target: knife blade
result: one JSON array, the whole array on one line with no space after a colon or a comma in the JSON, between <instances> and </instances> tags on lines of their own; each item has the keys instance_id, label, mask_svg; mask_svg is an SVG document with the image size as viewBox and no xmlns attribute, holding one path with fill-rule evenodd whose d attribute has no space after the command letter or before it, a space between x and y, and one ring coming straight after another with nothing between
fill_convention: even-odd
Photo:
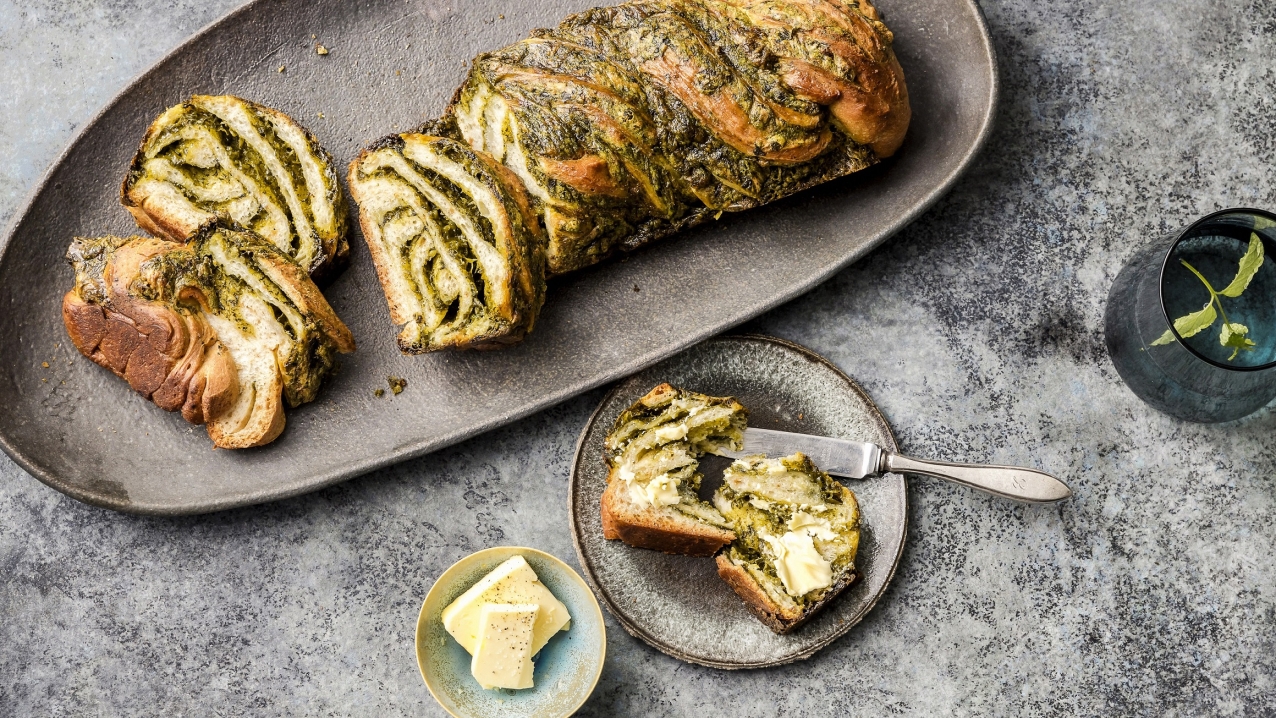
<instances>
[{"instance_id":1,"label":"knife blade","mask_svg":"<svg viewBox=\"0 0 1276 718\"><path fill-rule=\"evenodd\" d=\"M1030 503L1040 503L1060 501L1071 497L1071 491L1065 483L1045 472L1023 467L950 463L915 459L884 450L876 444L766 429L746 428L743 450L720 449L714 453L731 458L740 458L751 455L786 456L799 451L807 455L817 467L829 474L858 479L885 472L903 472L927 475L963 485L1002 497Z\"/></svg>"}]
</instances>

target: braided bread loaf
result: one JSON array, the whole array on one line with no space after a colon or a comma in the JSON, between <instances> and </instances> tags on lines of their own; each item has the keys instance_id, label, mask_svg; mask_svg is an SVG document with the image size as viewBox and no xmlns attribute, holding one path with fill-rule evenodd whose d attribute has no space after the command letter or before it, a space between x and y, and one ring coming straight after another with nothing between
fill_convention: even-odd
<instances>
[{"instance_id":1,"label":"braided bread loaf","mask_svg":"<svg viewBox=\"0 0 1276 718\"><path fill-rule=\"evenodd\" d=\"M366 151L350 165L351 187L390 307L420 306L414 315L396 312L393 320L436 340L399 342L409 352L500 343L489 331L466 332L469 323L491 323L482 312L463 310L461 296L440 306L451 285L473 285L476 297L504 290L482 262L454 263L447 271L426 270L444 250L463 257L483 242L515 264L524 244L543 246L544 275L571 272L723 213L748 209L866 167L898 150L911 117L902 71L891 49L892 36L868 0L634 0L617 6L588 10L504 49L479 56L444 116L409 135L461 140L480 158L475 167L503 166L512 201L484 202L475 194L478 183L458 181L430 159L412 160L412 170L449 197L466 197L475 217L474 230L453 223L423 191L409 191L411 202L442 218L437 233L407 228L398 212L384 212L387 168ZM514 241L500 241L499 218L487 209L521 203L526 192L535 220L517 228ZM531 324L510 322L506 337L516 341ZM387 282L390 277L412 277L410 282Z\"/></svg>"}]
</instances>

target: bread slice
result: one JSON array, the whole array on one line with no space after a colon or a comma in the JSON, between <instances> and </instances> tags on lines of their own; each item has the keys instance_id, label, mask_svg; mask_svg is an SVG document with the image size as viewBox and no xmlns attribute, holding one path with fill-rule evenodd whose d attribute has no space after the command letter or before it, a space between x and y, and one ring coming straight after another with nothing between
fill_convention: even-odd
<instances>
[{"instance_id":1,"label":"bread slice","mask_svg":"<svg viewBox=\"0 0 1276 718\"><path fill-rule=\"evenodd\" d=\"M787 633L802 625L857 579L854 562L859 542L859 508L854 493L817 468L805 455L798 453L778 460L756 455L735 461L724 473L724 483L714 496L715 507L732 523L737 538L716 557L719 575L731 586L754 615L779 635Z\"/></svg>"},{"instance_id":2,"label":"bread slice","mask_svg":"<svg viewBox=\"0 0 1276 718\"><path fill-rule=\"evenodd\" d=\"M282 112L230 95L198 95L163 112L148 128L121 188L121 200L141 228L157 236L185 243L203 226L213 221L253 231L296 261L317 281L327 280L348 261L347 205L331 160L312 134Z\"/></svg>"},{"instance_id":3,"label":"bread slice","mask_svg":"<svg viewBox=\"0 0 1276 718\"><path fill-rule=\"evenodd\" d=\"M199 229L187 244L153 237L76 238L67 255L76 273L76 286L63 297L63 318L69 334L81 353L127 380L132 388L165 410L179 410L190 423L205 424L215 447L246 448L272 442L284 430L284 403L294 406L311 401L335 366L335 354L354 351L354 339L301 267L260 237L214 224Z\"/></svg>"},{"instance_id":4,"label":"bread slice","mask_svg":"<svg viewBox=\"0 0 1276 718\"><path fill-rule=\"evenodd\" d=\"M349 184L359 210L361 226L387 300L392 321L402 327L397 337L401 351L416 354L448 348L495 348L520 341L531 330L544 299L544 240L523 187L512 173L489 156L451 139L414 133L386 137L364 150L350 165Z\"/></svg>"},{"instance_id":5,"label":"bread slice","mask_svg":"<svg viewBox=\"0 0 1276 718\"><path fill-rule=\"evenodd\" d=\"M724 447L740 448L748 412L733 398L708 396L661 384L620 415L604 443L610 470L607 485L600 503L605 538L618 539L631 546L678 554L709 556L734 539L730 523L712 505L697 496L701 481L697 461L703 454Z\"/></svg>"}]
</instances>

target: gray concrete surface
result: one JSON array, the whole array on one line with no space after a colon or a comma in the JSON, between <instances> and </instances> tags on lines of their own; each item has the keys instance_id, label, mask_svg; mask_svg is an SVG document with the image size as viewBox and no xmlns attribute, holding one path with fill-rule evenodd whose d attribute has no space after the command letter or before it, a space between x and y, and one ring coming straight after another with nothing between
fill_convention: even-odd
<instances>
[{"instance_id":1,"label":"gray concrete surface","mask_svg":"<svg viewBox=\"0 0 1276 718\"><path fill-rule=\"evenodd\" d=\"M859 379L891 419L906 451L941 458L1034 464L1067 477L1077 498L1063 507L1026 508L926 479L912 480L910 541L892 589L862 625L809 662L772 670L728 673L681 664L628 637L612 622L605 674L582 715L1276 715L1276 418L1269 409L1230 425L1196 427L1149 411L1120 384L1102 348L1101 312L1108 285L1135 242L1222 206L1276 206L1270 160L1276 147L1276 4L1254 0L1042 3L1034 0L988 0L983 4L1000 54L1005 89L996 133L984 156L946 199L881 249L814 291L748 326L812 346ZM63 498L0 457L0 715L442 715L416 673L412 629L422 596L441 568L472 550L498 544L531 544L575 562L566 519L566 477L576 436L601 394L596 392L451 449L299 499L211 516L168 520L117 515ZM66 141L130 78L236 0L0 0L0 218L7 222Z\"/></svg>"}]
</instances>

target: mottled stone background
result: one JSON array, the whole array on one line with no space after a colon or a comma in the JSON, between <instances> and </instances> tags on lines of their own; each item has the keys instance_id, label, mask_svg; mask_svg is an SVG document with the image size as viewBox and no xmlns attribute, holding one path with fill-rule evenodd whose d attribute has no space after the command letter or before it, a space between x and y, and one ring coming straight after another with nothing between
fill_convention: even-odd
<instances>
[{"instance_id":1,"label":"mottled stone background","mask_svg":"<svg viewBox=\"0 0 1276 718\"><path fill-rule=\"evenodd\" d=\"M905 449L921 456L1040 465L1068 479L1077 496L1063 507L1027 508L925 479L912 481L909 543L893 587L864 623L811 661L773 670L727 673L679 663L629 638L614 622L604 676L583 714L595 716L910 714L999 715L1276 715L1276 417L1268 410L1227 426L1188 426L1149 411L1120 384L1102 348L1101 311L1109 284L1135 242L1223 206L1276 206L1273 180L1276 4L1251 0L988 1L983 3L1000 57L1004 88L996 132L980 160L947 198L866 260L748 328L796 340L826 355L863 383L893 423ZM302 498L210 516L181 519L135 518L84 506L43 486L2 457L0 465L0 715L442 715L417 675L411 644L416 611L434 575L471 550L498 544L532 544L575 562L566 517L566 481L575 438L601 393L595 392L460 446ZM74 132L132 77L238 0L0 0L0 215L5 225Z\"/></svg>"}]
</instances>

